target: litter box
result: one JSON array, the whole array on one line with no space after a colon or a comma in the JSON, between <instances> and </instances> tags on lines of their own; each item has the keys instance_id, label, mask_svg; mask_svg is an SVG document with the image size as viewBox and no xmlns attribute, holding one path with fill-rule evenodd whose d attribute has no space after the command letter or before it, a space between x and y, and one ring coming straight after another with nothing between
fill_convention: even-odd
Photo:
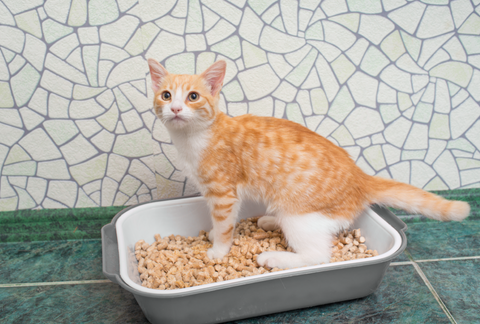
<instances>
[{"instance_id":1,"label":"litter box","mask_svg":"<svg viewBox=\"0 0 480 324\"><path fill-rule=\"evenodd\" d=\"M154 242L154 234L158 233L163 237L170 235L196 236L200 230L210 231L212 225L206 201L202 196L194 196L148 202L134 206L121 211L102 230L103 273L107 278L133 294L146 317L152 323L218 323L347 300L364 297L374 292L378 287L391 261L405 249L407 242L405 235L406 225L386 208L375 206L365 211L355 222L352 228L360 228L369 248L378 250L379 255L371 258L298 268L182 289L161 291L142 287L137 268L137 261L134 254L134 245L138 240L143 239L150 244ZM244 202L240 210L239 219L265 215L266 206L255 202Z\"/></svg>"}]
</instances>

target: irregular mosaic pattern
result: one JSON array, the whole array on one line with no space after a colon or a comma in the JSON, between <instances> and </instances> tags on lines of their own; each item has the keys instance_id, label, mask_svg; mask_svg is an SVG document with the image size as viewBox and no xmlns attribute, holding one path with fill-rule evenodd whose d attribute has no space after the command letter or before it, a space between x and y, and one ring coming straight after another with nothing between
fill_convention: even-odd
<instances>
[{"instance_id":1,"label":"irregular mosaic pattern","mask_svg":"<svg viewBox=\"0 0 480 324\"><path fill-rule=\"evenodd\" d=\"M200 73L217 59L227 60L227 72L221 99L221 109L232 116L248 113L284 118L300 123L345 148L367 173L396 179L429 190L480 187L480 0L431 1L379 0L228 0L34 0L30 1L0 0L0 210L128 205L159 198L192 194L198 191L184 176L168 133L151 111L152 96L146 58L154 57L173 73Z\"/></svg>"}]
</instances>

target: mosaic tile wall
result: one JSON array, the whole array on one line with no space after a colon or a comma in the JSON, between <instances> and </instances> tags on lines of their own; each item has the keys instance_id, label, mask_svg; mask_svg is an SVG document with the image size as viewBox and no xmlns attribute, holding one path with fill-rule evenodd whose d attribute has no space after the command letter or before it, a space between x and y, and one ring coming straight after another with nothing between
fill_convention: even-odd
<instances>
[{"instance_id":1,"label":"mosaic tile wall","mask_svg":"<svg viewBox=\"0 0 480 324\"><path fill-rule=\"evenodd\" d=\"M181 173L175 150L166 131L151 111L151 93L146 58L155 57L173 73L199 73L216 60L225 59L228 65L220 107L232 117L247 113L284 118L300 123L344 147L367 173L394 178L428 190L480 187L480 0L435 0L416 1L394 0L228 0L46 0L0 0L0 210L127 205L158 198L188 195L197 191Z\"/></svg>"}]
</instances>

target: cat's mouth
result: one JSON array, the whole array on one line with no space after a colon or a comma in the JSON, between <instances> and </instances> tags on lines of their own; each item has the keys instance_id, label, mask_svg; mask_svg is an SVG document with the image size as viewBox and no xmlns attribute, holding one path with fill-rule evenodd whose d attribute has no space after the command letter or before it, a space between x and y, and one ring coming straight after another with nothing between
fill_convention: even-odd
<instances>
[{"instance_id":1,"label":"cat's mouth","mask_svg":"<svg viewBox=\"0 0 480 324\"><path fill-rule=\"evenodd\" d=\"M175 116L170 119L172 120L181 121L185 121L184 117L177 115L175 115Z\"/></svg>"},{"instance_id":2,"label":"cat's mouth","mask_svg":"<svg viewBox=\"0 0 480 324\"><path fill-rule=\"evenodd\" d=\"M176 126L180 126L185 124L186 122L187 124L187 119L185 117L177 115L176 115L172 117L168 120L168 124L169 123Z\"/></svg>"}]
</instances>

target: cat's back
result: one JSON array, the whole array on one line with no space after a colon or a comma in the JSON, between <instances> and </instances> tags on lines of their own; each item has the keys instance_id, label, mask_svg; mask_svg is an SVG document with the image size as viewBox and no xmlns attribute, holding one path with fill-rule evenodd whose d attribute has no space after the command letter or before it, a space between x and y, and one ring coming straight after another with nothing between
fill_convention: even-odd
<instances>
[{"instance_id":1,"label":"cat's back","mask_svg":"<svg viewBox=\"0 0 480 324\"><path fill-rule=\"evenodd\" d=\"M261 196L270 201L299 201L308 210L319 210L332 205L345 207L339 202L356 200L352 204L354 209L361 205L363 191L361 188L365 175L344 149L334 144L327 139L299 124L288 120L250 115L244 115L232 118L224 115L216 126L209 154L205 156L204 173L223 179L228 179L236 187L240 186L244 192L248 192L250 197ZM291 207L291 212L299 212L296 202L295 207ZM330 197L323 202L319 197L323 198Z\"/></svg>"},{"instance_id":2,"label":"cat's back","mask_svg":"<svg viewBox=\"0 0 480 324\"><path fill-rule=\"evenodd\" d=\"M312 150L318 154L325 150L331 155L339 155L348 159L348 153L325 138L311 130L295 122L280 118L257 116L249 114L243 115L231 118L228 117L220 123L221 127L221 132L227 141L236 146L242 143L242 145L251 148L260 148L264 150L272 149L277 150L283 148L288 151L301 150Z\"/></svg>"}]
</instances>

